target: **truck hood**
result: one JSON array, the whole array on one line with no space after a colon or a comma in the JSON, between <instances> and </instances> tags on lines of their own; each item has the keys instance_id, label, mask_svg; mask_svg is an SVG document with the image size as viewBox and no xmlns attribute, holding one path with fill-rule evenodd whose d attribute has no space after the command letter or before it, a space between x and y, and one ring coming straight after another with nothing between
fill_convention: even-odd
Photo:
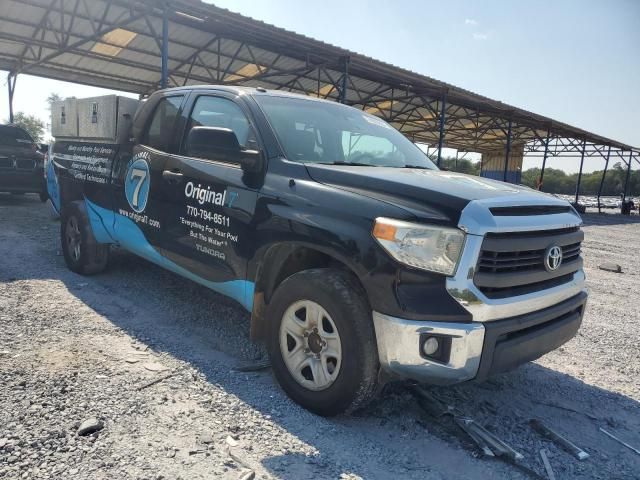
<instances>
[{"instance_id":1,"label":"truck hood","mask_svg":"<svg viewBox=\"0 0 640 480\"><path fill-rule=\"evenodd\" d=\"M404 168L306 164L310 176L317 182L382 200L404 208L419 217L457 225L462 210L473 200L485 201L495 199L495 204L512 206L527 205L567 205L566 201L525 187L501 182L481 177L446 171Z\"/></svg>"}]
</instances>

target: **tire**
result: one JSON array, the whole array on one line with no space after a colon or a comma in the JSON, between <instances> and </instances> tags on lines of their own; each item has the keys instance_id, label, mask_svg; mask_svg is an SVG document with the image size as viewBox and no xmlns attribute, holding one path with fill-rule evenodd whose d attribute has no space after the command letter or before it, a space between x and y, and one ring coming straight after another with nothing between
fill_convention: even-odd
<instances>
[{"instance_id":1,"label":"tire","mask_svg":"<svg viewBox=\"0 0 640 480\"><path fill-rule=\"evenodd\" d=\"M42 203L45 203L48 199L48 193L46 192L39 192L39 198Z\"/></svg>"},{"instance_id":2,"label":"tire","mask_svg":"<svg viewBox=\"0 0 640 480\"><path fill-rule=\"evenodd\" d=\"M109 253L109 245L98 243L93 234L84 205L78 202L73 202L64 209L61 218L61 241L64 258L69 269L83 275L90 275L102 272L107 268Z\"/></svg>"},{"instance_id":3,"label":"tire","mask_svg":"<svg viewBox=\"0 0 640 480\"><path fill-rule=\"evenodd\" d=\"M366 299L366 295L353 275L344 271L332 269L313 269L294 274L279 285L267 307L267 346L274 374L284 391L296 402L305 408L319 415L328 416L351 412L366 405L376 395L379 367L377 348L370 308ZM308 322L307 315L321 321ZM288 365L305 365L301 367L289 367ZM312 330L315 322L317 331Z\"/></svg>"}]
</instances>

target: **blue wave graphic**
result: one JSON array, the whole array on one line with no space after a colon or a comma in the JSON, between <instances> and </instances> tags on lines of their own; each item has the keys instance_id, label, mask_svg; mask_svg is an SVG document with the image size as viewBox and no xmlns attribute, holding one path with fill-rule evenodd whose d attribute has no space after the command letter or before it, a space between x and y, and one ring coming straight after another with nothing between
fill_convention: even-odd
<instances>
[{"instance_id":1,"label":"blue wave graphic","mask_svg":"<svg viewBox=\"0 0 640 480\"><path fill-rule=\"evenodd\" d=\"M255 283L247 280L235 280L224 282L213 282L196 275L170 260L164 257L148 242L140 228L129 218L99 206L85 198L91 226L98 243L117 243L131 252L147 260L215 291L230 297L237 301L248 311L252 312Z\"/></svg>"}]
</instances>

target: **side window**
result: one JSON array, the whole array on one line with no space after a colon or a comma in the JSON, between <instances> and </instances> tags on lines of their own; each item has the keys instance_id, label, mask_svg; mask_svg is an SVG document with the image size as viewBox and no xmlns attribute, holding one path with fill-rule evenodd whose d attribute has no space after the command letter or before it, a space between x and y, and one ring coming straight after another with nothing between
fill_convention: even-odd
<instances>
[{"instance_id":1,"label":"side window","mask_svg":"<svg viewBox=\"0 0 640 480\"><path fill-rule=\"evenodd\" d=\"M163 98L157 105L154 112L146 133L144 136L143 144L155 149L162 151L168 151L174 128L177 118L178 111L183 98L183 96L173 96Z\"/></svg>"},{"instance_id":2,"label":"side window","mask_svg":"<svg viewBox=\"0 0 640 480\"><path fill-rule=\"evenodd\" d=\"M196 126L217 127L229 128L234 132L240 145L246 148L253 149L257 148L257 143L255 134L247 118L239 106L227 98L208 96L200 96L196 101L189 118L184 138L186 139L191 129Z\"/></svg>"}]
</instances>

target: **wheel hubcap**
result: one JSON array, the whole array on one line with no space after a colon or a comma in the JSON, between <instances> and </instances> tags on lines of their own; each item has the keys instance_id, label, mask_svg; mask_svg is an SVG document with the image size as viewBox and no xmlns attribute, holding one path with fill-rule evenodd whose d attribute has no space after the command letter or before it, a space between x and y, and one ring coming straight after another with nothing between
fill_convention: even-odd
<instances>
[{"instance_id":1,"label":"wheel hubcap","mask_svg":"<svg viewBox=\"0 0 640 480\"><path fill-rule=\"evenodd\" d=\"M308 389L317 391L326 389L335 381L339 373L341 364L341 343L339 333L333 320L324 308L315 302L307 300L301 300L291 305L285 312L281 322L280 331L280 348L285 365L296 381L301 385Z\"/></svg>"},{"instance_id":2,"label":"wheel hubcap","mask_svg":"<svg viewBox=\"0 0 640 480\"><path fill-rule=\"evenodd\" d=\"M75 217L70 217L67 222L66 235L68 251L74 261L79 261L81 252L81 236L78 223Z\"/></svg>"}]
</instances>

